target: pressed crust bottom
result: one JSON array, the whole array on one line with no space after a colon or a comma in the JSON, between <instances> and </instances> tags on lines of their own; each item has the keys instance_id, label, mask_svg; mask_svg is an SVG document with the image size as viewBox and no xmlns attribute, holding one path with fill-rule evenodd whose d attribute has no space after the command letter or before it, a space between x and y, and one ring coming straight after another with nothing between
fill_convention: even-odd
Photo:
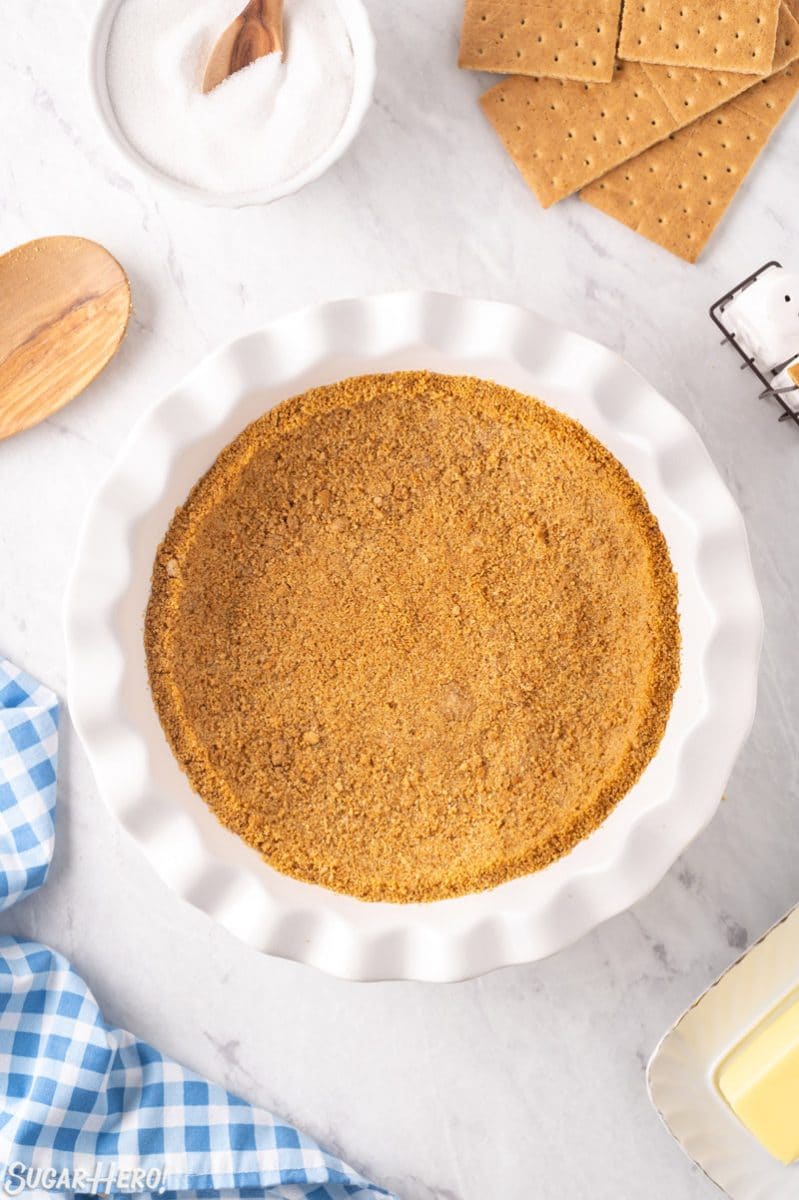
<instances>
[{"instance_id":1,"label":"pressed crust bottom","mask_svg":"<svg viewBox=\"0 0 799 1200\"><path fill-rule=\"evenodd\" d=\"M430 901L481 890L549 865L595 829L640 776L662 739L679 676L677 586L664 539L640 489L619 462L579 424L533 399L486 381L416 372L354 378L292 398L258 419L227 447L176 513L156 556L144 635L151 688L162 726L182 769L217 817L281 872L371 901Z\"/></svg>"}]
</instances>

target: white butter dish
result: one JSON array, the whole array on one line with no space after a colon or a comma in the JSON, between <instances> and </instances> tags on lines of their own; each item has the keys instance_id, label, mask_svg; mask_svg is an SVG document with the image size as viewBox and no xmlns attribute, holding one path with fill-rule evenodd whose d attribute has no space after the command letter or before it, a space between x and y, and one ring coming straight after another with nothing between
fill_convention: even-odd
<instances>
[{"instance_id":1,"label":"white butter dish","mask_svg":"<svg viewBox=\"0 0 799 1200\"><path fill-rule=\"evenodd\" d=\"M647 1074L650 1097L658 1113L685 1153L733 1200L795 1200L799 1194L799 1162L786 1167L770 1155L735 1116L718 1091L716 1077L719 1066L743 1037L799 986L799 906L778 923L724 973L667 1032L651 1058Z\"/></svg>"}]
</instances>

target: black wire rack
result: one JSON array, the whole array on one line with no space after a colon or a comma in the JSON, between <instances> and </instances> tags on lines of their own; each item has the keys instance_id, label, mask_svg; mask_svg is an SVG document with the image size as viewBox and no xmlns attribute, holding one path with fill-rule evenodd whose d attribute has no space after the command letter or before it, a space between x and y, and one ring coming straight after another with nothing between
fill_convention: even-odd
<instances>
[{"instance_id":1,"label":"black wire rack","mask_svg":"<svg viewBox=\"0 0 799 1200\"><path fill-rule=\"evenodd\" d=\"M793 421L799 428L799 408L792 407L792 401L799 402L799 385L780 387L774 387L775 378L794 360L792 358L763 373L754 358L749 355L737 341L735 333L726 326L723 320L723 315L728 305L769 270L776 268L781 269L782 264L773 259L764 265L713 304L710 309L710 317L723 335L722 345L730 344L742 359L741 370L750 370L763 386L759 399L773 399L783 411L779 418L780 422Z\"/></svg>"}]
</instances>

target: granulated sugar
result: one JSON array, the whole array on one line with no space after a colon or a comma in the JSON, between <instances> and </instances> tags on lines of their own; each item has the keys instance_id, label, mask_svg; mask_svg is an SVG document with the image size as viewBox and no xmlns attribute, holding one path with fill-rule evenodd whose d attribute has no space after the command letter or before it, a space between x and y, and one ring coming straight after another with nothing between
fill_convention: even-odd
<instances>
[{"instance_id":1,"label":"granulated sugar","mask_svg":"<svg viewBox=\"0 0 799 1200\"><path fill-rule=\"evenodd\" d=\"M285 12L285 59L276 54L268 55L230 77L207 95L201 91L206 62L218 37L243 8L242 0L124 0L113 23L108 41L107 76L110 99L120 127L134 148L151 164L176 180L222 195L266 189L292 179L327 151L345 121L353 91L354 59L346 27L335 0L288 0Z\"/></svg>"}]
</instances>

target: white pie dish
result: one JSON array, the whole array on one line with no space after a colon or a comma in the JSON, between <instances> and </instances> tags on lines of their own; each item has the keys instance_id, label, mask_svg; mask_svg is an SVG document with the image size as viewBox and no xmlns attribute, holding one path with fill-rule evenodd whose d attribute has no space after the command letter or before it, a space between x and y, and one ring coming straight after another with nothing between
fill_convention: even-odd
<instances>
[{"instance_id":1,"label":"white pie dish","mask_svg":"<svg viewBox=\"0 0 799 1200\"><path fill-rule=\"evenodd\" d=\"M762 619L742 518L693 428L624 361L603 347L511 305L423 293L403 293L329 303L288 316L217 351L139 420L87 514L65 600L70 712L107 803L172 888L253 947L354 979L455 980L552 954L649 892L714 813L754 714ZM420 368L482 376L538 397L579 420L619 458L643 488L668 542L680 586L682 677L662 745L639 781L596 832L547 869L479 894L427 904L370 904L280 875L217 821L191 789L168 748L149 695L142 634L153 557L174 510L228 442L255 417L292 394L355 374Z\"/></svg>"},{"instance_id":2,"label":"white pie dish","mask_svg":"<svg viewBox=\"0 0 799 1200\"><path fill-rule=\"evenodd\" d=\"M354 63L353 90L347 115L335 138L323 153L292 177L270 187L238 192L217 192L178 180L149 161L131 142L117 117L109 91L106 68L109 38L115 17L124 0L102 0L94 21L89 54L89 87L98 117L119 152L151 179L183 198L206 205L236 208L269 203L295 193L324 174L347 150L357 135L372 101L376 72L375 41L367 11L362 0L336 0L349 37Z\"/></svg>"}]
</instances>

